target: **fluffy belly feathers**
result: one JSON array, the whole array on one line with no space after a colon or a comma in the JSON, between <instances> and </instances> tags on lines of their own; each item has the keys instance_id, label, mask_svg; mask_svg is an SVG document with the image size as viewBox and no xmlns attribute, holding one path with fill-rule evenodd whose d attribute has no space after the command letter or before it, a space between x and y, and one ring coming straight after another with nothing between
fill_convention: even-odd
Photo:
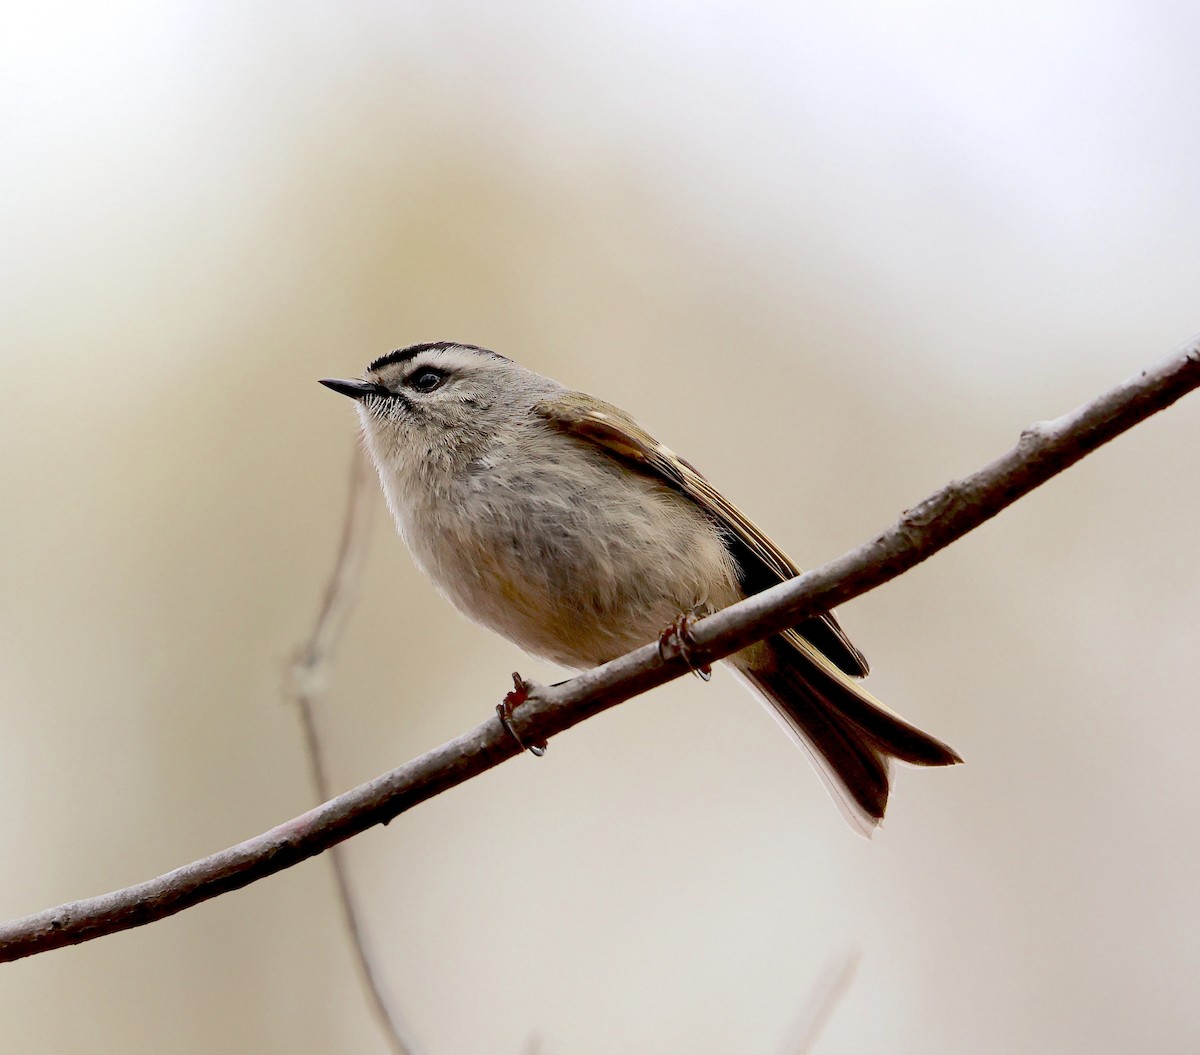
<instances>
[{"instance_id":1,"label":"fluffy belly feathers","mask_svg":"<svg viewBox=\"0 0 1200 1055\"><path fill-rule=\"evenodd\" d=\"M527 651L568 667L585 667L604 662L650 641L683 612L700 606L723 607L741 597L730 557L716 528L689 499L650 479L627 473L618 482L621 501L612 501L614 467L586 464L551 467L569 475L571 483L524 477L465 479L454 501L437 502L417 512L405 534L416 559L447 598L464 614L515 642ZM602 482L591 478L598 472L609 477Z\"/></svg>"}]
</instances>

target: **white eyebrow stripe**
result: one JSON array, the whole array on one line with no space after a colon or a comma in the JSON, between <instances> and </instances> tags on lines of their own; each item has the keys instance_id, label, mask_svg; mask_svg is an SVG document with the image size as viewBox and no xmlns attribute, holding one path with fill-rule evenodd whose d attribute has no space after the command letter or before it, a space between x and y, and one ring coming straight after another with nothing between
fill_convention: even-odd
<instances>
[{"instance_id":1,"label":"white eyebrow stripe","mask_svg":"<svg viewBox=\"0 0 1200 1055\"><path fill-rule=\"evenodd\" d=\"M366 375L394 391L404 387L413 376L423 369L432 368L449 375L469 376L481 363L483 357L490 357L492 353L456 346L420 348L412 356L398 357L377 367L368 370Z\"/></svg>"},{"instance_id":2,"label":"white eyebrow stripe","mask_svg":"<svg viewBox=\"0 0 1200 1055\"><path fill-rule=\"evenodd\" d=\"M405 348L396 349L377 358L368 365L367 372L376 373L394 365L407 363L426 353L442 351L458 351L470 358L475 357L472 353L489 356L502 360L506 358L488 349L462 342L440 341L412 345Z\"/></svg>"},{"instance_id":3,"label":"white eyebrow stripe","mask_svg":"<svg viewBox=\"0 0 1200 1055\"><path fill-rule=\"evenodd\" d=\"M418 369L424 367L434 367L449 371L465 368L479 361L479 354L458 348L432 349L419 352L408 361L403 376L409 377Z\"/></svg>"}]
</instances>

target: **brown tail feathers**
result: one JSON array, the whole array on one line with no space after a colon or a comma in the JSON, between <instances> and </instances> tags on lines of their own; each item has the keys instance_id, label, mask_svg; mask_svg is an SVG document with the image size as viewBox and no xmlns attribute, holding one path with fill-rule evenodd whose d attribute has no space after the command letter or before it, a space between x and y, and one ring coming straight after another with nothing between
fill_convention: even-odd
<instances>
[{"instance_id":1,"label":"brown tail feathers","mask_svg":"<svg viewBox=\"0 0 1200 1055\"><path fill-rule=\"evenodd\" d=\"M895 758L919 766L946 766L963 761L951 748L901 719L870 695L799 634L790 631L770 640L766 647L743 654L753 658L734 663L739 671L773 708L779 718L811 754L832 793L853 826L868 838L882 820L888 802L890 759Z\"/></svg>"}]
</instances>

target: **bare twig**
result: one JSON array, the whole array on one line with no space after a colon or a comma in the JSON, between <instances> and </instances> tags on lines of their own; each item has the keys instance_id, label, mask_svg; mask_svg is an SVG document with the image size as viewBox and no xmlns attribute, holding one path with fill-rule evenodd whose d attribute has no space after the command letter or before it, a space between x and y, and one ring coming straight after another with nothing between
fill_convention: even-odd
<instances>
[{"instance_id":1,"label":"bare twig","mask_svg":"<svg viewBox=\"0 0 1200 1055\"><path fill-rule=\"evenodd\" d=\"M325 684L330 657L343 630L355 597L368 543L370 523L371 476L364 452L356 446L350 473L349 492L339 548L311 634L298 652L290 671L292 695L302 727L310 774L318 802L328 800L332 795L316 723L315 704ZM329 854L341 909L370 1007L392 1050L398 1055L413 1055L417 1050L398 1014L385 996L368 944L349 879L347 862L341 846L333 846Z\"/></svg>"},{"instance_id":2,"label":"bare twig","mask_svg":"<svg viewBox=\"0 0 1200 1055\"><path fill-rule=\"evenodd\" d=\"M966 479L954 482L908 511L882 534L834 561L694 623L690 664L719 659L887 582L953 542L1092 451L1200 385L1200 340L1195 340L1065 417L1026 428L1014 449ZM149 923L287 868L512 758L519 750L512 736L493 718L422 756L261 835L149 881L95 898L70 903L0 926L0 961L15 959ZM524 743L547 739L598 713L689 671L689 663L679 656L661 656L658 644L650 644L555 687L535 687L528 700L512 720Z\"/></svg>"},{"instance_id":3,"label":"bare twig","mask_svg":"<svg viewBox=\"0 0 1200 1055\"><path fill-rule=\"evenodd\" d=\"M335 564L325 588L319 612L310 635L298 651L291 670L293 691L298 699L311 700L322 692L329 659L343 630L356 594L368 542L370 522L369 507L371 475L364 451L356 447L351 466L347 505ZM318 756L313 775L315 783L324 788L326 779Z\"/></svg>"},{"instance_id":4,"label":"bare twig","mask_svg":"<svg viewBox=\"0 0 1200 1055\"><path fill-rule=\"evenodd\" d=\"M856 974L862 954L857 950L852 950L829 963L810 995L786 1042L780 1050L780 1055L811 1055L837 1006L848 992Z\"/></svg>"}]
</instances>

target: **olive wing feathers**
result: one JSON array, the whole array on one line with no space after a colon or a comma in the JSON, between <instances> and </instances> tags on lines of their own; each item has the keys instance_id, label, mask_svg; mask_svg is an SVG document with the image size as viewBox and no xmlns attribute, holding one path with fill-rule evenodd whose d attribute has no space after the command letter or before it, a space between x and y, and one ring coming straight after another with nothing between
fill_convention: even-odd
<instances>
[{"instance_id":1,"label":"olive wing feathers","mask_svg":"<svg viewBox=\"0 0 1200 1055\"><path fill-rule=\"evenodd\" d=\"M570 392L537 405L535 411L556 429L586 441L623 462L656 477L694 501L723 531L737 562L743 589L749 595L800 575L802 570L768 537L696 469L658 441L621 409L580 393ZM850 641L831 612L804 622L793 631L850 677L863 677L869 672L866 658Z\"/></svg>"}]
</instances>

